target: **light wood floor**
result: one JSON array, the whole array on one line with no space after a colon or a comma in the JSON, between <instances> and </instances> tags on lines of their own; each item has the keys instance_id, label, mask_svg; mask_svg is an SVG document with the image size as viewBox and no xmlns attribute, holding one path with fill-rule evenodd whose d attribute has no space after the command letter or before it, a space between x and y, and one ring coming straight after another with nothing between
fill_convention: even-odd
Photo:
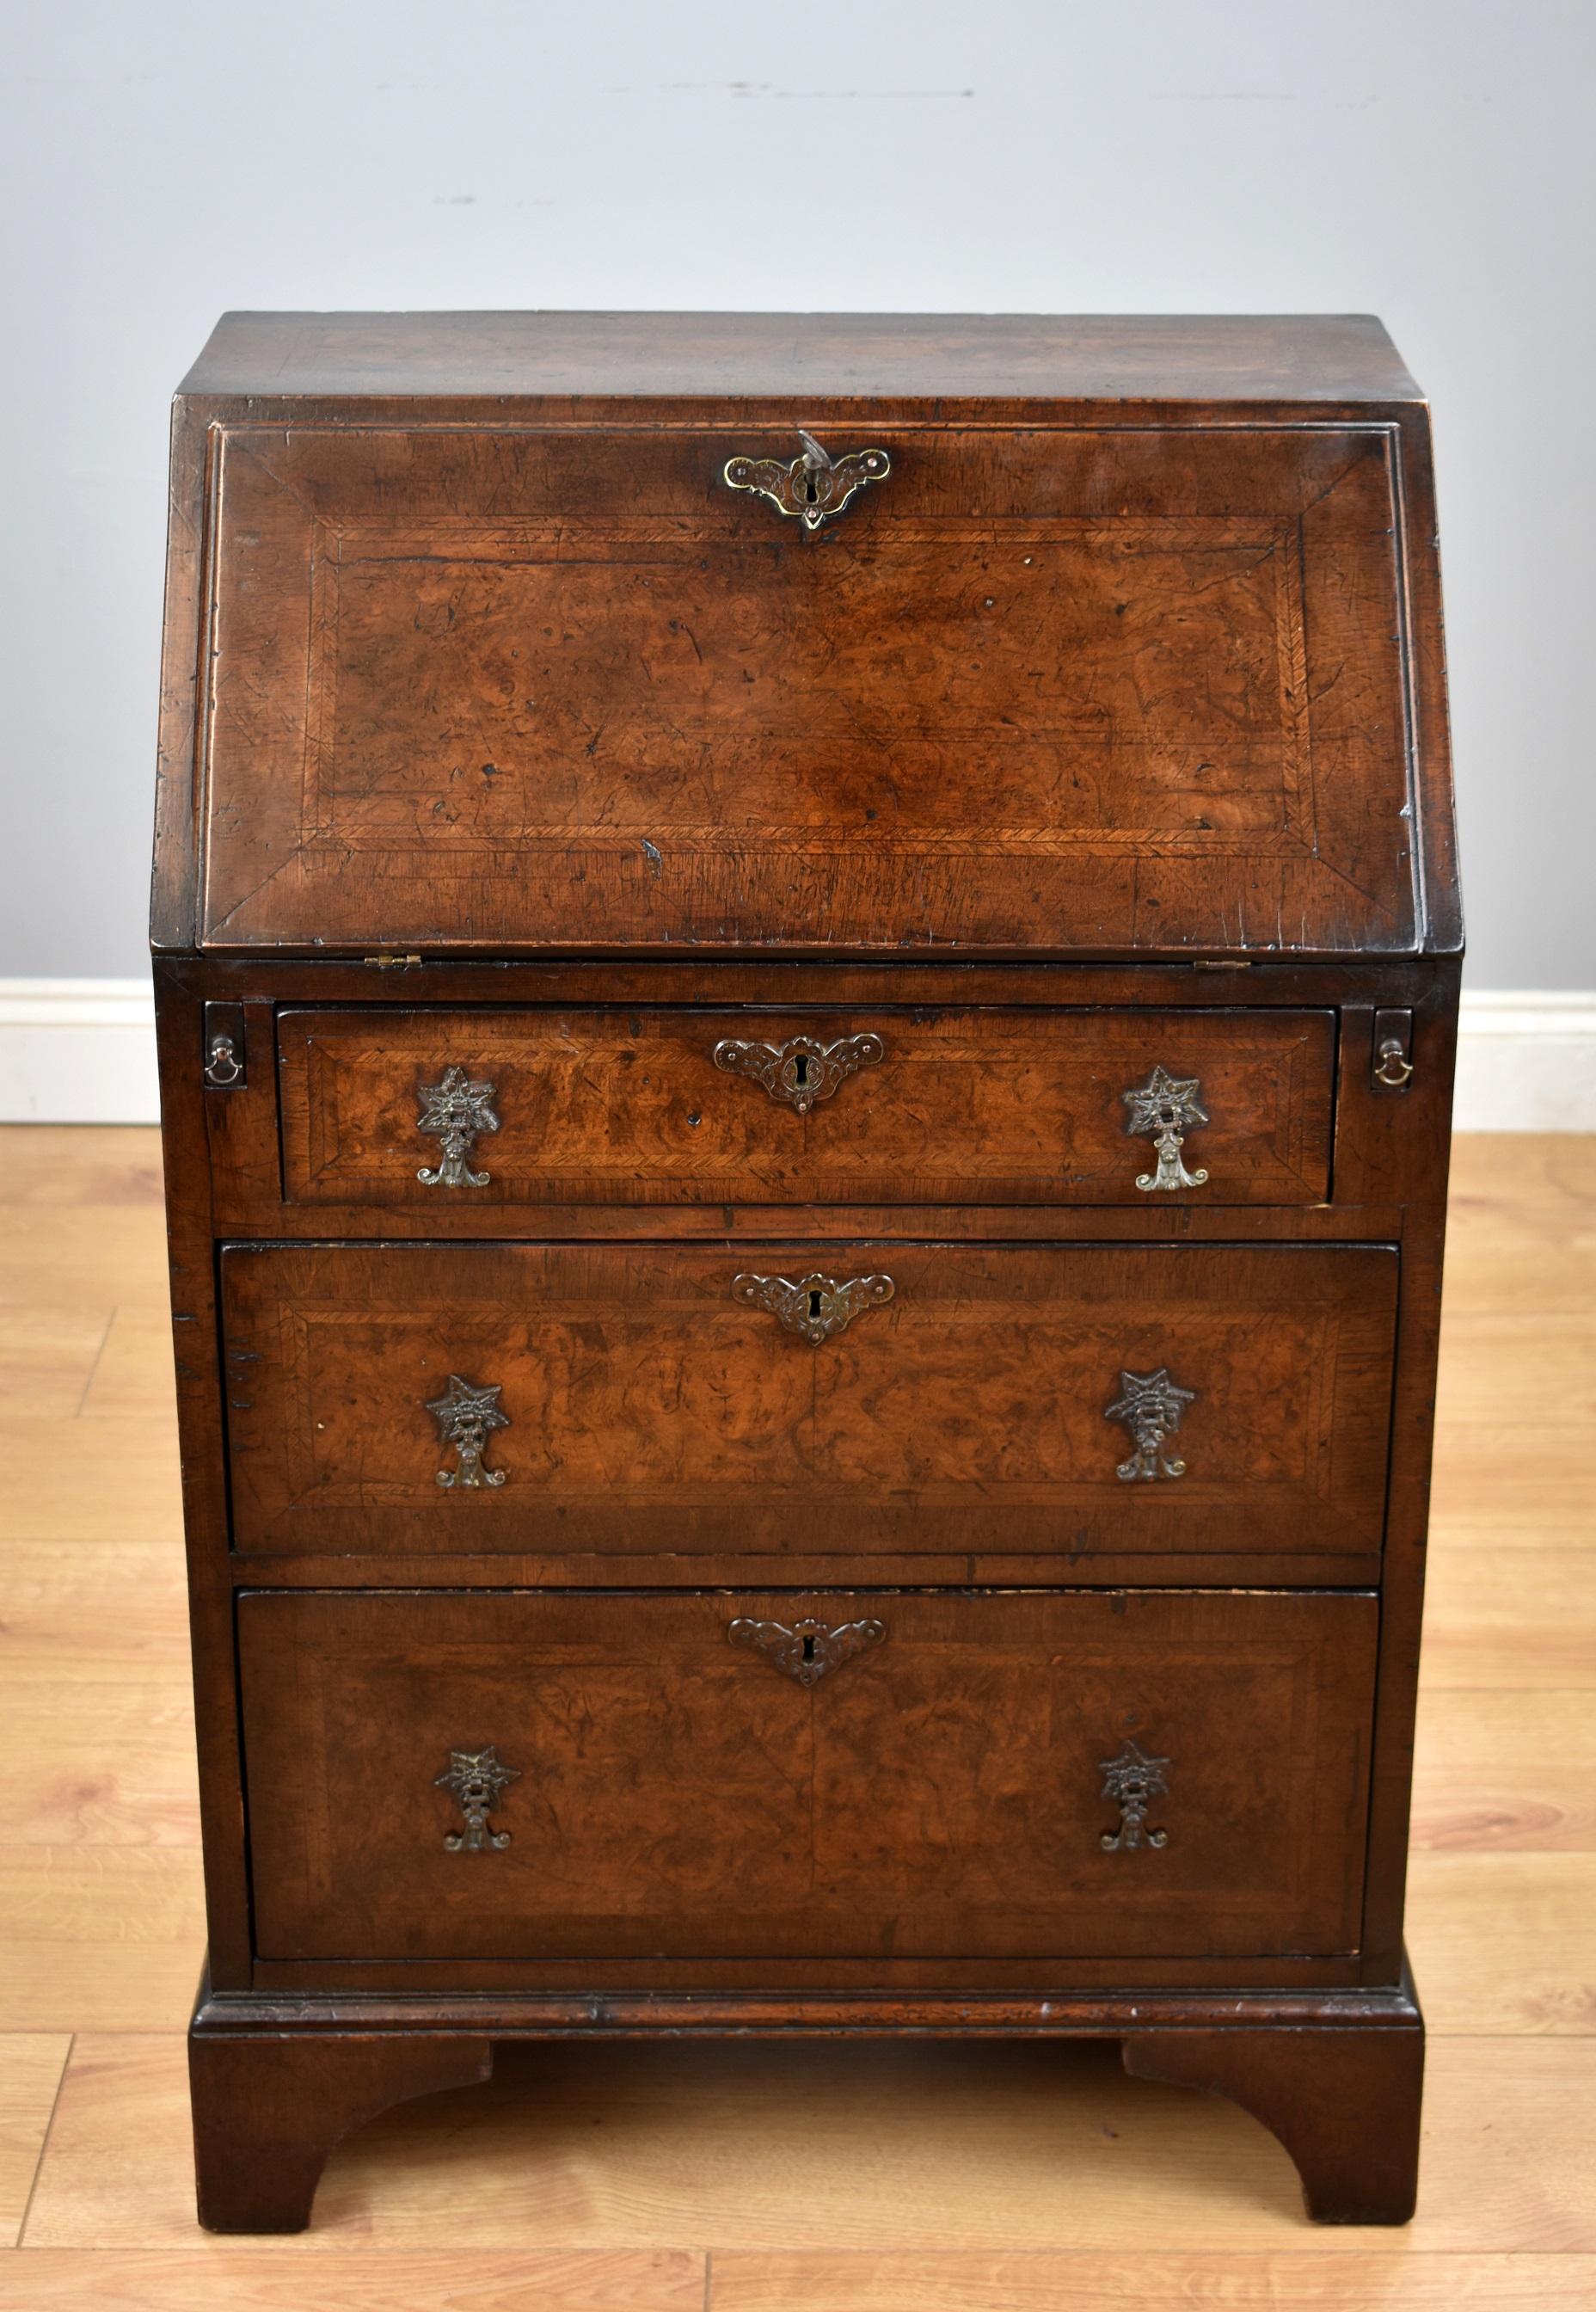
<instances>
[{"instance_id":1,"label":"light wood floor","mask_svg":"<svg viewBox=\"0 0 1596 2312\"><path fill-rule=\"evenodd\" d=\"M1457 1161L1410 1915L1410 1945L1433 2034L1420 2215L1402 2234L1309 2229L1285 2153L1231 2106L1123 2079L1111 2050L1010 2046L657 2046L509 2054L492 2086L401 2108L339 2149L301 2240L222 2243L194 2226L181 2041L202 1940L157 1150L151 1132L20 1129L0 1134L0 2308L283 2308L283 2312L1129 2312L1135 2307L1565 2308L1596 2299L1596 1139L1467 1139Z\"/></svg>"}]
</instances>

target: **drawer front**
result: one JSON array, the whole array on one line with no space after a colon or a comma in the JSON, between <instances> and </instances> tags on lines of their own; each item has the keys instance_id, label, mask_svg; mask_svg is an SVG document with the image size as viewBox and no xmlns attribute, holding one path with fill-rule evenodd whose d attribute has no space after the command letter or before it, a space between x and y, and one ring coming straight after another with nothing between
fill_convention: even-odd
<instances>
[{"instance_id":1,"label":"drawer front","mask_svg":"<svg viewBox=\"0 0 1596 2312\"><path fill-rule=\"evenodd\" d=\"M1370 1551L1382 1535L1398 1256L1388 1247L813 1244L229 1246L222 1255L234 1545L264 1551L859 1553L920 1550L1196 1553Z\"/></svg>"},{"instance_id":2,"label":"drawer front","mask_svg":"<svg viewBox=\"0 0 1596 2312\"><path fill-rule=\"evenodd\" d=\"M285 1192L289 1201L457 1211L543 1202L660 1204L790 1202L1304 1204L1324 1200L1329 1180L1334 1016L1331 1012L877 1009L859 1012L629 1010L459 1012L290 1009L278 1020Z\"/></svg>"},{"instance_id":3,"label":"drawer front","mask_svg":"<svg viewBox=\"0 0 1596 2312\"><path fill-rule=\"evenodd\" d=\"M882 448L893 469L815 534L724 477L738 454L794 456L791 428L757 420L735 429L230 426L219 435L205 714L203 944L216 949L452 945L465 949L1117 951L1410 950L1416 919L1391 440L1381 428L1034 429L914 425L828 448Z\"/></svg>"},{"instance_id":4,"label":"drawer front","mask_svg":"<svg viewBox=\"0 0 1596 2312\"><path fill-rule=\"evenodd\" d=\"M961 1595L866 1592L781 1596L249 1592L238 1607L257 1945L264 1958L1330 1956L1357 1948L1377 1610L1368 1595L1240 1593Z\"/></svg>"}]
</instances>

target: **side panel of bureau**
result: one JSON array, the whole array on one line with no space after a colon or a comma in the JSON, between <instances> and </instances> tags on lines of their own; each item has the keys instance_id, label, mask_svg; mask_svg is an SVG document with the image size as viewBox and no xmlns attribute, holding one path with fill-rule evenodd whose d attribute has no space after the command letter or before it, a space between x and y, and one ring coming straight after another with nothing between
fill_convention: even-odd
<instances>
[{"instance_id":1,"label":"side panel of bureau","mask_svg":"<svg viewBox=\"0 0 1596 2312\"><path fill-rule=\"evenodd\" d=\"M1286 1010L1182 1012L1153 1009L664 1009L641 1006L578 1011L285 1009L277 1020L285 1196L289 1202L434 1210L462 1201L481 1211L554 1202L638 1204L791 1202L1144 1204L1158 1174L1153 1143L1170 1099L1155 1074L1174 1080L1187 1168L1202 1184L1173 1191L1212 1205L1307 1205L1327 1195L1334 1067L1334 1014ZM469 1131L468 1161L442 1180L439 1141L451 1117Z\"/></svg>"},{"instance_id":2,"label":"side panel of bureau","mask_svg":"<svg viewBox=\"0 0 1596 2312\"><path fill-rule=\"evenodd\" d=\"M1043 1549L1071 1563L1093 1551L1210 1553L1376 1548L1382 1530L1398 1257L1391 1247L820 1244L229 1246L222 1254L233 1532L239 1548L433 1554L587 1550L867 1554L885 1550Z\"/></svg>"},{"instance_id":3,"label":"side panel of bureau","mask_svg":"<svg viewBox=\"0 0 1596 2312\"><path fill-rule=\"evenodd\" d=\"M1368 1595L863 1592L814 1596L246 1593L238 1607L257 1949L264 1960L595 1957L1269 1957L1349 1953L1358 1943L1377 1608ZM806 1616L823 1667L803 1682ZM467 1808L485 1792L474 1842Z\"/></svg>"}]
</instances>

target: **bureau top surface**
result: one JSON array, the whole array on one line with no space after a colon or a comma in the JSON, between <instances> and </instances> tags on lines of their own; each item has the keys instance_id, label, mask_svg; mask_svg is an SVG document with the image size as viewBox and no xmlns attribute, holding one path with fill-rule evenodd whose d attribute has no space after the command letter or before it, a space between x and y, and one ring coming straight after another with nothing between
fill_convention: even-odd
<instances>
[{"instance_id":1,"label":"bureau top surface","mask_svg":"<svg viewBox=\"0 0 1596 2312\"><path fill-rule=\"evenodd\" d=\"M1365 315L1108 316L510 311L500 312L231 312L222 317L180 390L194 397L560 397L712 398L809 395L819 400L986 398L1392 405L1417 401L1420 392L1379 320Z\"/></svg>"}]
</instances>

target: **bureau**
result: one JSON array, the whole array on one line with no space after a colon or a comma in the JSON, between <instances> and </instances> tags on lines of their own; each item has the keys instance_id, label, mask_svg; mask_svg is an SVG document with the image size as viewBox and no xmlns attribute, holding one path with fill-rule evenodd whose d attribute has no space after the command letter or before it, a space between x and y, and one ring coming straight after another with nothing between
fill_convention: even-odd
<instances>
[{"instance_id":1,"label":"bureau","mask_svg":"<svg viewBox=\"0 0 1596 2312\"><path fill-rule=\"evenodd\" d=\"M224 319L175 401L153 934L210 1942L189 2042L201 2220L223 2231L302 2228L331 2144L392 2102L486 2078L500 2044L562 2036L935 2034L1111 2038L1133 2073L1227 2095L1281 2137L1321 2220L1399 2222L1414 2204L1423 2034L1400 1932L1460 952L1427 412L1379 324L1361 319L234 314Z\"/></svg>"}]
</instances>

